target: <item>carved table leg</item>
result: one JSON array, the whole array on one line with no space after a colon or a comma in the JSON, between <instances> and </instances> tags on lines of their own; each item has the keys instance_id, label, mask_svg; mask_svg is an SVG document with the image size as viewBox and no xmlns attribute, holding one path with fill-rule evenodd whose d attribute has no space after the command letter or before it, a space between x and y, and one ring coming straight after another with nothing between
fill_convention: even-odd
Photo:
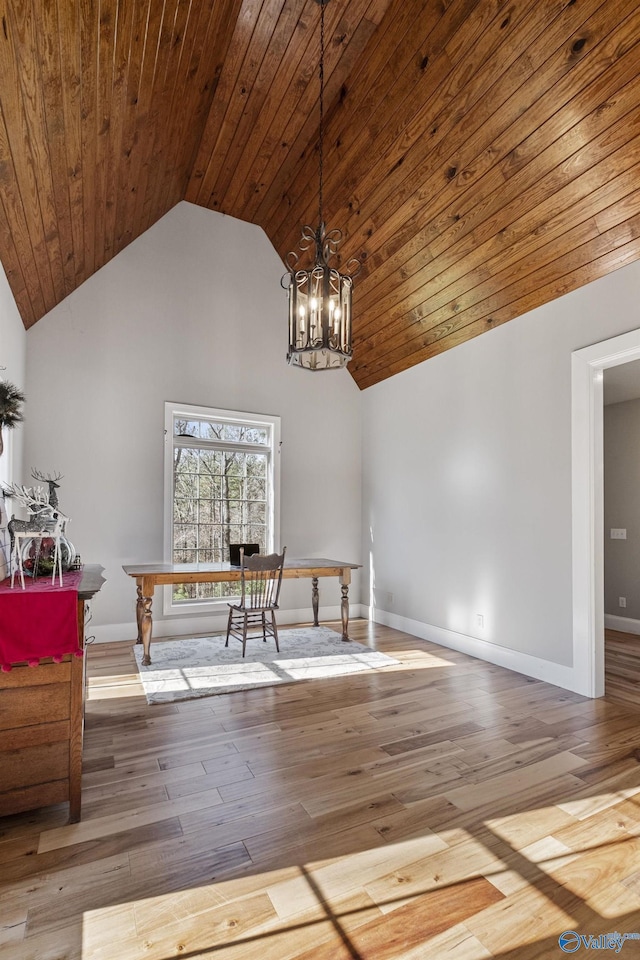
<instances>
[{"instance_id":1,"label":"carved table leg","mask_svg":"<svg viewBox=\"0 0 640 960\"><path fill-rule=\"evenodd\" d=\"M348 591L351 580L351 572L350 568L344 568L340 577L341 591L342 596L341 601L342 641L349 641L348 631L349 615L349 606Z\"/></svg>"},{"instance_id":2,"label":"carved table leg","mask_svg":"<svg viewBox=\"0 0 640 960\"><path fill-rule=\"evenodd\" d=\"M319 624L318 616L319 610L319 600L318 577L312 577L312 606L313 610L314 626L318 626Z\"/></svg>"},{"instance_id":3,"label":"carved table leg","mask_svg":"<svg viewBox=\"0 0 640 960\"><path fill-rule=\"evenodd\" d=\"M143 577L137 582L139 594L137 610L139 611L139 627L140 635L143 646L143 652L142 665L147 666L151 664L150 652L150 648L152 636L152 605L155 583L152 577Z\"/></svg>"},{"instance_id":4,"label":"carved table leg","mask_svg":"<svg viewBox=\"0 0 640 960\"><path fill-rule=\"evenodd\" d=\"M349 641L350 639L348 635L349 611L349 607L348 592L349 588L348 584L341 584L341 591L342 595L341 602L342 636L342 641Z\"/></svg>"},{"instance_id":5,"label":"carved table leg","mask_svg":"<svg viewBox=\"0 0 640 960\"><path fill-rule=\"evenodd\" d=\"M137 637L136 644L142 644L142 619L143 607L142 586L140 582L137 582L137 601L136 608L137 630Z\"/></svg>"},{"instance_id":6,"label":"carved table leg","mask_svg":"<svg viewBox=\"0 0 640 960\"><path fill-rule=\"evenodd\" d=\"M143 652L142 665L147 666L151 664L150 652L150 648L152 632L152 614L151 612L153 596L142 596L141 631L141 635L143 647Z\"/></svg>"}]
</instances>

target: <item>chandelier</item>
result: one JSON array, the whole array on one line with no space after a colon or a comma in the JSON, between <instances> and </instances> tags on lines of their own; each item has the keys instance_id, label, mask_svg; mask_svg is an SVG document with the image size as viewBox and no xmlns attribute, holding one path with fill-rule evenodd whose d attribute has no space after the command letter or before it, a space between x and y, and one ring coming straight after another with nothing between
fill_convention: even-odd
<instances>
[{"instance_id":1,"label":"chandelier","mask_svg":"<svg viewBox=\"0 0 640 960\"><path fill-rule=\"evenodd\" d=\"M313 250L314 262L305 268L299 265L299 255L291 250L284 259L288 269L280 283L288 291L289 305L289 334L287 359L290 364L309 370L335 369L344 367L352 357L352 294L353 280L361 265L356 257L347 262L345 274L330 265L331 258L336 255L343 233L337 229L327 230L323 218L324 102L324 56L325 50L324 9L329 0L315 0L321 5L320 24L320 116L318 149L319 163L318 222L316 230L307 225L302 227L299 249L304 253Z\"/></svg>"}]
</instances>

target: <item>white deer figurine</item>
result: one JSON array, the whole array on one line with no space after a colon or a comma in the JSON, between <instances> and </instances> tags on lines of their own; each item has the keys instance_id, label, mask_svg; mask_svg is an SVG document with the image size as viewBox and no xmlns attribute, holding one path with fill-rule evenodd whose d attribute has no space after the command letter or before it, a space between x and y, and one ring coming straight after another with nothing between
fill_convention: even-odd
<instances>
[{"instance_id":1,"label":"white deer figurine","mask_svg":"<svg viewBox=\"0 0 640 960\"><path fill-rule=\"evenodd\" d=\"M28 520L21 520L13 516L7 527L10 537L11 588L14 587L16 568L19 572L22 589L25 589L23 561L23 555L26 541L49 538L54 541L54 555L52 580L54 584L57 570L60 584L62 586L62 559L61 542L68 517L55 506L51 504L42 488L29 488L15 484L5 489L5 495L16 498L30 513Z\"/></svg>"},{"instance_id":2,"label":"white deer figurine","mask_svg":"<svg viewBox=\"0 0 640 960\"><path fill-rule=\"evenodd\" d=\"M14 586L16 567L19 573L22 589L25 589L23 561L23 555L26 541L49 538L54 540L54 556L52 576L52 582L54 584L57 570L60 584L62 586L62 556L60 543L67 517L59 511L57 513L48 505L32 517L24 521L12 518L8 526L11 539L11 587Z\"/></svg>"}]
</instances>

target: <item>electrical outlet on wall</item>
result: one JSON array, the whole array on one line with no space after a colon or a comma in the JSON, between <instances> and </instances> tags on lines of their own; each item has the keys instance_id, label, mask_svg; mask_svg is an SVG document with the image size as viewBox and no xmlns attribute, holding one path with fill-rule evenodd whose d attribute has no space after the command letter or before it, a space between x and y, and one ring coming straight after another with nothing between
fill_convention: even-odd
<instances>
[{"instance_id":1,"label":"electrical outlet on wall","mask_svg":"<svg viewBox=\"0 0 640 960\"><path fill-rule=\"evenodd\" d=\"M620 608L626 608L626 597L619 597L618 603Z\"/></svg>"},{"instance_id":2,"label":"electrical outlet on wall","mask_svg":"<svg viewBox=\"0 0 640 960\"><path fill-rule=\"evenodd\" d=\"M610 528L610 539L626 540L627 536L627 532L626 528Z\"/></svg>"}]
</instances>

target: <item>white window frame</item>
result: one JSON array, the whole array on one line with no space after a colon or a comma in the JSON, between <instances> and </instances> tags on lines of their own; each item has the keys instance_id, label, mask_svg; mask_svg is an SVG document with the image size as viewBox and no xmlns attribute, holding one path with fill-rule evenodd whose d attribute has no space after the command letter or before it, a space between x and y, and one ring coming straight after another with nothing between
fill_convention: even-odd
<instances>
[{"instance_id":1,"label":"white window frame","mask_svg":"<svg viewBox=\"0 0 640 960\"><path fill-rule=\"evenodd\" d=\"M280 542L280 445L281 421L279 416L236 411L170 402L165 403L164 454L164 561L172 563L174 500L173 478L174 450L174 419L203 419L217 422L269 428L271 440L269 445L260 447L261 452L269 452L267 473L269 510L268 515L268 551L278 551ZM168 616L187 616L195 614L217 613L228 603L229 597L209 600L182 601L178 604L173 602L173 585L167 585L163 591L163 615Z\"/></svg>"}]
</instances>

